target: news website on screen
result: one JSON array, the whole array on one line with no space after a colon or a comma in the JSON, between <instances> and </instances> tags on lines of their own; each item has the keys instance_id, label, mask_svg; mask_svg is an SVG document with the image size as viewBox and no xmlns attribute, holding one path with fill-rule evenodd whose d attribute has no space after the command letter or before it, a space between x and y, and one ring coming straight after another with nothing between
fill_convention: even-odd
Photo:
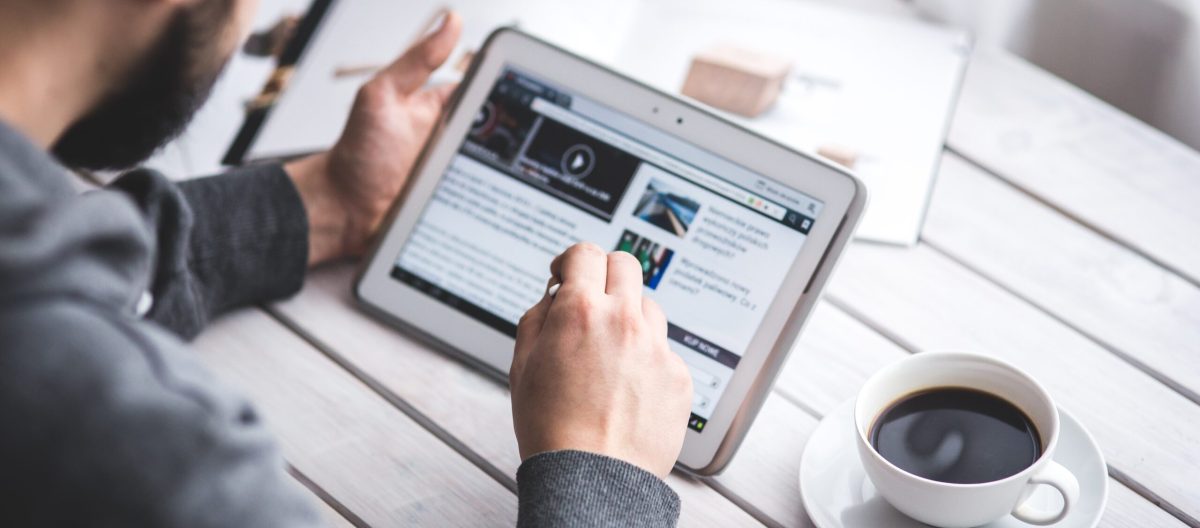
<instances>
[{"instance_id":1,"label":"news website on screen","mask_svg":"<svg viewBox=\"0 0 1200 528\"><path fill-rule=\"evenodd\" d=\"M688 364L696 387L689 428L702 432L822 207L819 201L713 157L730 170L707 172L693 164L701 151L630 117L509 68L502 73L397 258L392 277L509 336L515 336L516 322L544 293L551 259L580 240L633 254L641 262L645 294L659 303L667 316L669 344Z\"/></svg>"}]
</instances>

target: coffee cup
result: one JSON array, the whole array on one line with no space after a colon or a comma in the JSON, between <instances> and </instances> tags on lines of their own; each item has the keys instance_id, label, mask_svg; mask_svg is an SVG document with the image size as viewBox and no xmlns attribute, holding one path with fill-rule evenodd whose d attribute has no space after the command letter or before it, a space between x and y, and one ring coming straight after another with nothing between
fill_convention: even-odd
<instances>
[{"instance_id":1,"label":"coffee cup","mask_svg":"<svg viewBox=\"0 0 1200 528\"><path fill-rule=\"evenodd\" d=\"M943 528L963 528L983 525L1009 515L1032 525L1051 525L1064 518L1078 499L1079 486L1074 474L1052 459L1060 436L1060 414L1047 392L1030 376L1011 365L991 357L962 353L919 353L885 367L868 380L858 394L854 409L857 449L866 474L880 495L899 511L919 521ZM1062 507L1050 512L1027 503L1034 490L1043 484L1055 488L1062 497Z\"/></svg>"}]
</instances>

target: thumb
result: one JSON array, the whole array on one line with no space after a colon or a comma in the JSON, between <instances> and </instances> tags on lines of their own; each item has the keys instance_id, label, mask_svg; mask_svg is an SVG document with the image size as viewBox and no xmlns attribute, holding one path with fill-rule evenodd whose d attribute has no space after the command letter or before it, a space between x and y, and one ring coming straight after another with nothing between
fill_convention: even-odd
<instances>
[{"instance_id":1,"label":"thumb","mask_svg":"<svg viewBox=\"0 0 1200 528\"><path fill-rule=\"evenodd\" d=\"M438 27L415 43L396 60L376 75L375 79L389 84L396 90L405 95L414 93L426 83L432 73L445 62L453 50L461 33L462 19L456 12L447 9L442 16Z\"/></svg>"}]
</instances>

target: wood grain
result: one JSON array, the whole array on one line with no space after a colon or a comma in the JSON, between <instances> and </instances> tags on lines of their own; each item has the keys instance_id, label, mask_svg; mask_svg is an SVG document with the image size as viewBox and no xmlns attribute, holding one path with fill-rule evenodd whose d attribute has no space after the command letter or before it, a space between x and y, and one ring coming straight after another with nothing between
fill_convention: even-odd
<instances>
[{"instance_id":1,"label":"wood grain","mask_svg":"<svg viewBox=\"0 0 1200 528\"><path fill-rule=\"evenodd\" d=\"M1074 222L990 176L957 156L949 153L944 158L922 239L1075 327L1182 387L1194 402L1200 389L1200 294L1200 288L1122 246Z\"/></svg>"},{"instance_id":2,"label":"wood grain","mask_svg":"<svg viewBox=\"0 0 1200 528\"><path fill-rule=\"evenodd\" d=\"M1005 52L980 50L972 58L948 142L954 150L1111 237L1138 250L1195 283L1200 282L1200 206L1200 155L1186 146L1030 64Z\"/></svg>"},{"instance_id":3,"label":"wood grain","mask_svg":"<svg viewBox=\"0 0 1200 528\"><path fill-rule=\"evenodd\" d=\"M817 419L775 394L768 399L738 452L724 473L714 479L723 486L759 509L783 526L794 527L814 527L804 508L799 489L799 468L804 445L817 424Z\"/></svg>"},{"instance_id":4,"label":"wood grain","mask_svg":"<svg viewBox=\"0 0 1200 528\"><path fill-rule=\"evenodd\" d=\"M341 265L311 273L305 289L293 299L276 305L277 312L375 379L391 392L434 421L460 442L507 475L514 476L520 461L512 428L510 404L507 389L462 364L415 341L395 330L365 315L354 307L350 297L351 267ZM667 480L683 501L682 526L747 526L757 523L747 513L712 489L689 478L673 474Z\"/></svg>"},{"instance_id":5,"label":"wood grain","mask_svg":"<svg viewBox=\"0 0 1200 528\"><path fill-rule=\"evenodd\" d=\"M1200 511L1200 497L1194 493L1194 475L1200 475L1200 428L1200 407L1125 362L1083 336L960 265L923 246L907 249L854 245L831 285L830 295L862 317L919 350L964 350L990 354L1008 361L1031 373L1047 386L1059 404L1072 413L1094 433L1110 464L1194 519Z\"/></svg>"},{"instance_id":6,"label":"wood grain","mask_svg":"<svg viewBox=\"0 0 1200 528\"><path fill-rule=\"evenodd\" d=\"M1168 528L1183 528L1187 525L1118 482L1110 478L1108 505L1100 523L1100 527L1127 528L1157 527Z\"/></svg>"},{"instance_id":7,"label":"wood grain","mask_svg":"<svg viewBox=\"0 0 1200 528\"><path fill-rule=\"evenodd\" d=\"M859 388L871 374L884 366L905 356L903 349L826 301L821 301L813 312L804 332L776 381L775 390L806 407L816 416L822 416L843 402L855 396Z\"/></svg>"},{"instance_id":8,"label":"wood grain","mask_svg":"<svg viewBox=\"0 0 1200 528\"><path fill-rule=\"evenodd\" d=\"M280 439L284 455L292 465L368 523L375 526L421 525L450 526L511 526L516 520L516 498L505 488L339 368L298 337L260 311L250 309L220 320L194 343L200 358L224 381L250 396Z\"/></svg>"},{"instance_id":9,"label":"wood grain","mask_svg":"<svg viewBox=\"0 0 1200 528\"><path fill-rule=\"evenodd\" d=\"M323 517L330 526L336 528L355 528L353 524L335 510L330 506L318 498L314 497L314 501L317 503Z\"/></svg>"}]
</instances>

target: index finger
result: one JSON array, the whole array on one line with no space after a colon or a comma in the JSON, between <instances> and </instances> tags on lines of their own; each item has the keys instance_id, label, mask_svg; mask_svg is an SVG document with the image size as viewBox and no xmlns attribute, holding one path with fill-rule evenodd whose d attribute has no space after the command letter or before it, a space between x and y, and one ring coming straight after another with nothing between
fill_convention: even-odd
<instances>
[{"instance_id":1,"label":"index finger","mask_svg":"<svg viewBox=\"0 0 1200 528\"><path fill-rule=\"evenodd\" d=\"M603 293L605 290L607 274L607 254L596 245L589 243L580 243L570 247L551 262L551 272L562 284L560 291L573 289Z\"/></svg>"},{"instance_id":2,"label":"index finger","mask_svg":"<svg viewBox=\"0 0 1200 528\"><path fill-rule=\"evenodd\" d=\"M437 29L417 41L392 63L378 73L376 79L390 83L395 89L404 94L414 93L426 83L432 73L446 61L458 41L461 31L461 18L455 11L445 10Z\"/></svg>"}]
</instances>

